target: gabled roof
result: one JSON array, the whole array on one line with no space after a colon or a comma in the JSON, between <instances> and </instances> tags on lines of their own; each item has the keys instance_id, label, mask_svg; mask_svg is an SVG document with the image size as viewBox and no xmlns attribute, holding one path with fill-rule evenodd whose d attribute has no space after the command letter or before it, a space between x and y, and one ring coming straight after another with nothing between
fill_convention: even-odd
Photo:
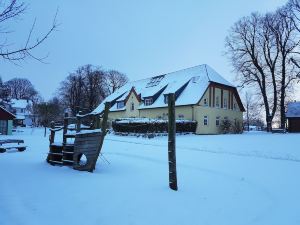
<instances>
[{"instance_id":1,"label":"gabled roof","mask_svg":"<svg viewBox=\"0 0 300 225\"><path fill-rule=\"evenodd\" d=\"M289 104L288 102L286 117L289 118L295 118L299 117L300 119L300 102L290 102Z\"/></svg>"},{"instance_id":2,"label":"gabled roof","mask_svg":"<svg viewBox=\"0 0 300 225\"><path fill-rule=\"evenodd\" d=\"M136 98L140 103L141 99L141 96L136 93L138 92L136 92L134 87L133 86L125 99L125 103L127 103L127 101L128 101L131 94L132 92L135 96Z\"/></svg>"},{"instance_id":3,"label":"gabled roof","mask_svg":"<svg viewBox=\"0 0 300 225\"><path fill-rule=\"evenodd\" d=\"M92 113L96 114L101 113L104 109L104 103L116 98L122 94L125 101L127 95L133 87L137 95L141 97L142 101L146 97L154 96L159 92L159 96L155 100L152 105L146 106L143 104L140 105L139 109L153 108L162 107L166 107L167 105L164 101L164 95L170 93L176 93L180 88L184 89L182 91L176 100L176 106L188 105L192 105L197 104L205 92L210 83L213 82L221 84L235 88L236 87L226 80L209 66L205 64L197 66L162 75L149 78L128 83L106 98ZM183 88L184 84L187 87Z\"/></svg>"}]
</instances>

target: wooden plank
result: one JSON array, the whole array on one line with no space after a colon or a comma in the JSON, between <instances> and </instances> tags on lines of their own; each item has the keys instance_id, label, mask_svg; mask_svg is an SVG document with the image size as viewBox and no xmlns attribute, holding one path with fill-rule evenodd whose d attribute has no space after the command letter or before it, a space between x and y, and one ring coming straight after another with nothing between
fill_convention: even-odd
<instances>
[{"instance_id":1,"label":"wooden plank","mask_svg":"<svg viewBox=\"0 0 300 225\"><path fill-rule=\"evenodd\" d=\"M212 96L212 88L210 85L209 90L209 107L213 106L212 105L211 96L212 98L211 94Z\"/></svg>"},{"instance_id":2,"label":"wooden plank","mask_svg":"<svg viewBox=\"0 0 300 225\"><path fill-rule=\"evenodd\" d=\"M221 108L223 108L223 89L221 89Z\"/></svg>"},{"instance_id":3,"label":"wooden plank","mask_svg":"<svg viewBox=\"0 0 300 225\"><path fill-rule=\"evenodd\" d=\"M215 87L213 87L213 107L215 107Z\"/></svg>"},{"instance_id":4,"label":"wooden plank","mask_svg":"<svg viewBox=\"0 0 300 225\"><path fill-rule=\"evenodd\" d=\"M67 134L68 128L68 113L65 113L64 121L63 132L63 143L65 144L67 141L67 139L65 135Z\"/></svg>"},{"instance_id":5,"label":"wooden plank","mask_svg":"<svg viewBox=\"0 0 300 225\"><path fill-rule=\"evenodd\" d=\"M89 172L93 172L93 171L95 168L97 161L98 158L101 152L101 151L106 133L108 118L109 111L110 107L110 102L106 102L105 104L105 108L103 116L101 130L102 130L102 134L100 138L100 145L98 149L97 150L96 157L92 159L91 166Z\"/></svg>"}]
</instances>

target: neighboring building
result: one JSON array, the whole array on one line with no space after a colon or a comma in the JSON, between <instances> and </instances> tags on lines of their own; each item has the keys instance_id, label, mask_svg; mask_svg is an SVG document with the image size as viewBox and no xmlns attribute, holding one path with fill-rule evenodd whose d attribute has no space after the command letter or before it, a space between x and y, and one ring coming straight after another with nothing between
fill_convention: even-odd
<instances>
[{"instance_id":1,"label":"neighboring building","mask_svg":"<svg viewBox=\"0 0 300 225\"><path fill-rule=\"evenodd\" d=\"M220 75L207 65L202 65L150 78L128 83L106 98L92 113L98 113L104 111L104 102L111 102L111 106L109 116L109 120L132 117L141 118L155 118L168 119L167 96L168 93L175 93L176 99L176 119L194 120L198 122L196 134L215 134L219 133L219 127L222 120L228 119L242 126L244 108L241 101L238 93L236 87L227 81Z\"/></svg>"},{"instance_id":2,"label":"neighboring building","mask_svg":"<svg viewBox=\"0 0 300 225\"><path fill-rule=\"evenodd\" d=\"M0 134L3 135L11 135L12 133L13 123L14 118L15 120L15 115L14 115L2 107L0 105Z\"/></svg>"},{"instance_id":3,"label":"neighboring building","mask_svg":"<svg viewBox=\"0 0 300 225\"><path fill-rule=\"evenodd\" d=\"M32 102L28 100L22 99L11 99L10 103L11 105L11 110L15 115L16 117L14 121L14 125L17 126L32 126L33 124L33 116L31 112L32 104Z\"/></svg>"},{"instance_id":4,"label":"neighboring building","mask_svg":"<svg viewBox=\"0 0 300 225\"><path fill-rule=\"evenodd\" d=\"M260 131L263 129L259 126L253 125L251 125L249 126L249 130L248 130L248 126L244 124L244 131Z\"/></svg>"},{"instance_id":5,"label":"neighboring building","mask_svg":"<svg viewBox=\"0 0 300 225\"><path fill-rule=\"evenodd\" d=\"M292 102L288 103L286 116L287 120L287 126L288 132L300 132L300 102Z\"/></svg>"}]
</instances>

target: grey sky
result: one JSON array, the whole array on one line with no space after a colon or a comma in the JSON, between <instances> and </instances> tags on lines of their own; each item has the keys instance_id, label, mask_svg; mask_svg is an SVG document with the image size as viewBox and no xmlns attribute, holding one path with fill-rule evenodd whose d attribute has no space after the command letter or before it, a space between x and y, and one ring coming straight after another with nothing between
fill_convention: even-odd
<instances>
[{"instance_id":1,"label":"grey sky","mask_svg":"<svg viewBox=\"0 0 300 225\"><path fill-rule=\"evenodd\" d=\"M284 4L286 0L228 0L220 1L212 0L208 1L192 0L179 1L171 0L132 1L100 0L77 1L73 0L54 0L50 1L26 0L30 5L28 10L21 20L13 22L10 27L17 32L11 34L10 39L12 43L24 43L29 29L35 17L37 18L36 34L46 32L50 26L57 7L59 7L58 23L61 23L59 30L53 34L49 40L34 53L38 56L43 56L50 52L46 60L49 64L42 64L33 60L28 60L19 67L7 62L0 61L0 74L4 80L16 77L25 77L31 80L43 97L47 99L54 94L60 83L67 75L81 65L90 64L101 66L106 69L116 69L127 74L130 80L134 80L160 74L174 71L196 65L207 63L230 81L234 81L235 75L231 72L232 68L223 54L224 50L224 40L231 25L241 17L249 14L254 11L264 12L273 10Z\"/></svg>"}]
</instances>

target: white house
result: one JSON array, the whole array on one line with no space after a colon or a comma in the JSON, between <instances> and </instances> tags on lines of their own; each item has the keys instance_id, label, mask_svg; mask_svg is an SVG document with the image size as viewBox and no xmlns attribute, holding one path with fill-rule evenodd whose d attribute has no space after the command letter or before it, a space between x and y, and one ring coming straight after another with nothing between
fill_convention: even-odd
<instances>
[{"instance_id":1,"label":"white house","mask_svg":"<svg viewBox=\"0 0 300 225\"><path fill-rule=\"evenodd\" d=\"M32 106L32 102L30 100L20 99L11 99L10 103L12 112L16 117L14 121L15 126L16 125L23 126L32 126L33 124Z\"/></svg>"}]
</instances>

